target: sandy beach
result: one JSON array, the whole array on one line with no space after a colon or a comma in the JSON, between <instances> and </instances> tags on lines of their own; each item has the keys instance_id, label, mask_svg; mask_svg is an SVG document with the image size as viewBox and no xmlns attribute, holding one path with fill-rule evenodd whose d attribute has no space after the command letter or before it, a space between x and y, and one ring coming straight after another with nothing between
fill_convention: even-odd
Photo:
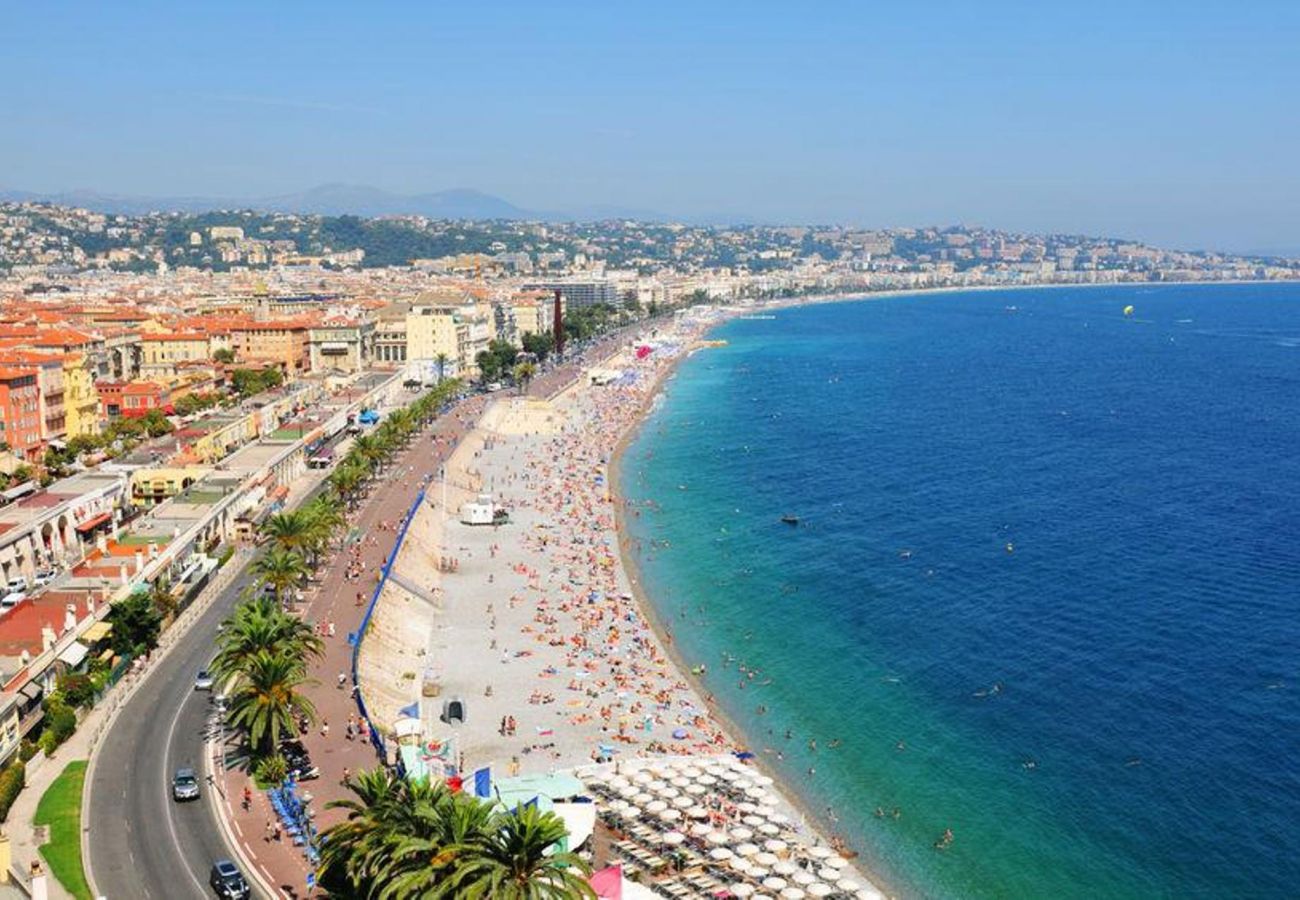
<instances>
[{"instance_id":1,"label":"sandy beach","mask_svg":"<svg viewBox=\"0 0 1300 900\"><path fill-rule=\"evenodd\" d=\"M436 770L447 764L466 774L489 765L495 777L590 770L601 761L634 768L652 759L726 757L745 748L672 656L671 633L658 628L635 579L634 550L620 528L620 502L613 489L619 455L665 379L685 356L704 347L700 337L722 317L718 314L681 321L652 340L655 351L638 359L632 341L595 366L623 375L599 387L583 379L549 399L511 395L496 399L454 453L443 477L432 481L408 531L362 654L361 682L376 720L391 729L418 704L422 764ZM507 525L470 525L460 522L462 506L482 492L510 515ZM826 844L787 796L776 800L792 821L790 839ZM447 721L444 704L461 702L464 719Z\"/></svg>"}]
</instances>

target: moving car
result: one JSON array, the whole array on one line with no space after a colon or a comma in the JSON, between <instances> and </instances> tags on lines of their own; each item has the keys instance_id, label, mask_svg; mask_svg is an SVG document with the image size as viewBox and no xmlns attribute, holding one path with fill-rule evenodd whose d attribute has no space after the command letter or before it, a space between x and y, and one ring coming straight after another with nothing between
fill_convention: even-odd
<instances>
[{"instance_id":1,"label":"moving car","mask_svg":"<svg viewBox=\"0 0 1300 900\"><path fill-rule=\"evenodd\" d=\"M300 741L290 740L282 743L280 749L287 765L288 774L296 781L312 780L319 777L319 769L313 764L305 747Z\"/></svg>"},{"instance_id":2,"label":"moving car","mask_svg":"<svg viewBox=\"0 0 1300 900\"><path fill-rule=\"evenodd\" d=\"M214 679L212 675L208 670L204 669L199 671L196 676L194 686L194 690L211 691L214 686Z\"/></svg>"},{"instance_id":3,"label":"moving car","mask_svg":"<svg viewBox=\"0 0 1300 900\"><path fill-rule=\"evenodd\" d=\"M200 799L200 790L198 781L195 771L187 766L177 769L172 780L172 795L174 800L180 802Z\"/></svg>"},{"instance_id":4,"label":"moving car","mask_svg":"<svg viewBox=\"0 0 1300 900\"><path fill-rule=\"evenodd\" d=\"M234 863L228 860L222 859L213 864L210 875L210 884L218 896L227 900L248 900L251 892L248 884L244 877Z\"/></svg>"}]
</instances>

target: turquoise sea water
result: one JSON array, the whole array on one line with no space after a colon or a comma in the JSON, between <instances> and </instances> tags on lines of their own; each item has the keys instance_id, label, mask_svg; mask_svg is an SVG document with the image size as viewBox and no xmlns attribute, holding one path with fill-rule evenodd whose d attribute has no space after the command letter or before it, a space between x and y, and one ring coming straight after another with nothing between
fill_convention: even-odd
<instances>
[{"instance_id":1,"label":"turquoise sea water","mask_svg":"<svg viewBox=\"0 0 1300 900\"><path fill-rule=\"evenodd\" d=\"M700 352L681 367L626 456L621 478L645 583L687 662L707 664L706 685L767 761L863 853L865 864L903 895L935 897L1285 897L1300 892L1300 426L1300 287L1243 285L1053 289L890 298L779 311L774 320L734 320L715 331L729 346ZM955 834L948 850L933 847L946 827Z\"/></svg>"}]
</instances>

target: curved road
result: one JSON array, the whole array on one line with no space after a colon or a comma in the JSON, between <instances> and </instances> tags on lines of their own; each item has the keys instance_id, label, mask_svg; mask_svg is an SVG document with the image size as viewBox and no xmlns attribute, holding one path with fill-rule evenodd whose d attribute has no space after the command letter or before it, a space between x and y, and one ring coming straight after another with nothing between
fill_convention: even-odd
<instances>
[{"instance_id":1,"label":"curved road","mask_svg":"<svg viewBox=\"0 0 1300 900\"><path fill-rule=\"evenodd\" d=\"M222 838L217 819L215 788L204 780L204 738L211 719L211 693L193 690L194 675L211 660L218 623L229 614L252 574L241 572L180 638L178 643L127 701L98 748L87 815L89 859L99 892L109 900L166 900L215 897L207 882L211 864L217 859L234 857ZM182 805L171 800L171 779L176 768L192 766L200 777L202 797Z\"/></svg>"}]
</instances>

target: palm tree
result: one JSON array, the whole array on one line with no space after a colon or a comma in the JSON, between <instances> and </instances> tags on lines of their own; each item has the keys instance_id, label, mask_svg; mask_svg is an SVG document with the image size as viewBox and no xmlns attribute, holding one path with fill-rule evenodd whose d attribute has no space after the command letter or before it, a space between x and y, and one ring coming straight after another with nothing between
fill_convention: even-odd
<instances>
[{"instance_id":1,"label":"palm tree","mask_svg":"<svg viewBox=\"0 0 1300 900\"><path fill-rule=\"evenodd\" d=\"M273 515L262 524L259 531L262 535L269 538L273 545L285 550L303 552L310 542L310 522L301 511L290 511Z\"/></svg>"},{"instance_id":2,"label":"palm tree","mask_svg":"<svg viewBox=\"0 0 1300 900\"><path fill-rule=\"evenodd\" d=\"M324 642L304 621L282 611L276 601L270 598L258 598L240 603L232 615L223 622L223 627L217 639L218 651L211 668L221 681L235 683L243 680L252 660L261 653L283 654L297 661L304 670L309 659L320 659L324 653Z\"/></svg>"},{"instance_id":3,"label":"palm tree","mask_svg":"<svg viewBox=\"0 0 1300 900\"><path fill-rule=\"evenodd\" d=\"M288 598L288 591L299 584L307 572L307 567L303 557L295 551L272 547L254 562L252 570L274 589L276 597L283 603Z\"/></svg>"},{"instance_id":4,"label":"palm tree","mask_svg":"<svg viewBox=\"0 0 1300 900\"><path fill-rule=\"evenodd\" d=\"M464 860L453 879L455 896L479 900L486 897L495 900L569 900L573 898L595 898L595 893L586 879L591 867L573 852L550 852L568 835L563 820L552 812L542 812L535 806L525 806L498 817L497 826L480 852Z\"/></svg>"},{"instance_id":5,"label":"palm tree","mask_svg":"<svg viewBox=\"0 0 1300 900\"><path fill-rule=\"evenodd\" d=\"M179 602L172 589L169 580L165 577L160 577L150 584L148 595L151 602L161 617L165 619L176 612Z\"/></svg>"},{"instance_id":6,"label":"palm tree","mask_svg":"<svg viewBox=\"0 0 1300 900\"><path fill-rule=\"evenodd\" d=\"M325 494L317 495L301 510L308 522L312 551L318 553L327 548L334 537L346 524L346 518L335 499Z\"/></svg>"},{"instance_id":7,"label":"palm tree","mask_svg":"<svg viewBox=\"0 0 1300 900\"><path fill-rule=\"evenodd\" d=\"M528 362L524 362L515 366L513 373L515 380L519 385L521 394L526 393L528 385L537 372L537 367L534 363Z\"/></svg>"},{"instance_id":8,"label":"palm tree","mask_svg":"<svg viewBox=\"0 0 1300 900\"><path fill-rule=\"evenodd\" d=\"M366 470L357 464L349 464L345 462L331 473L329 480L330 484L343 500L350 505L354 503L367 474Z\"/></svg>"},{"instance_id":9,"label":"palm tree","mask_svg":"<svg viewBox=\"0 0 1300 900\"><path fill-rule=\"evenodd\" d=\"M314 705L299 689L314 682L306 678L301 659L286 653L273 653L262 651L247 660L243 679L230 699L230 720L233 725L244 730L251 748L262 755L273 752L283 738L296 733L296 717L303 714L312 722L316 717Z\"/></svg>"},{"instance_id":10,"label":"palm tree","mask_svg":"<svg viewBox=\"0 0 1300 900\"><path fill-rule=\"evenodd\" d=\"M438 367L438 386L442 384L444 379L445 367L449 359L448 354L439 352L435 357L435 361Z\"/></svg>"},{"instance_id":11,"label":"palm tree","mask_svg":"<svg viewBox=\"0 0 1300 900\"><path fill-rule=\"evenodd\" d=\"M368 470L375 471L381 468L382 464L388 453L388 448L383 445L378 432L368 435L362 435L356 438L352 450L364 463Z\"/></svg>"}]
</instances>

